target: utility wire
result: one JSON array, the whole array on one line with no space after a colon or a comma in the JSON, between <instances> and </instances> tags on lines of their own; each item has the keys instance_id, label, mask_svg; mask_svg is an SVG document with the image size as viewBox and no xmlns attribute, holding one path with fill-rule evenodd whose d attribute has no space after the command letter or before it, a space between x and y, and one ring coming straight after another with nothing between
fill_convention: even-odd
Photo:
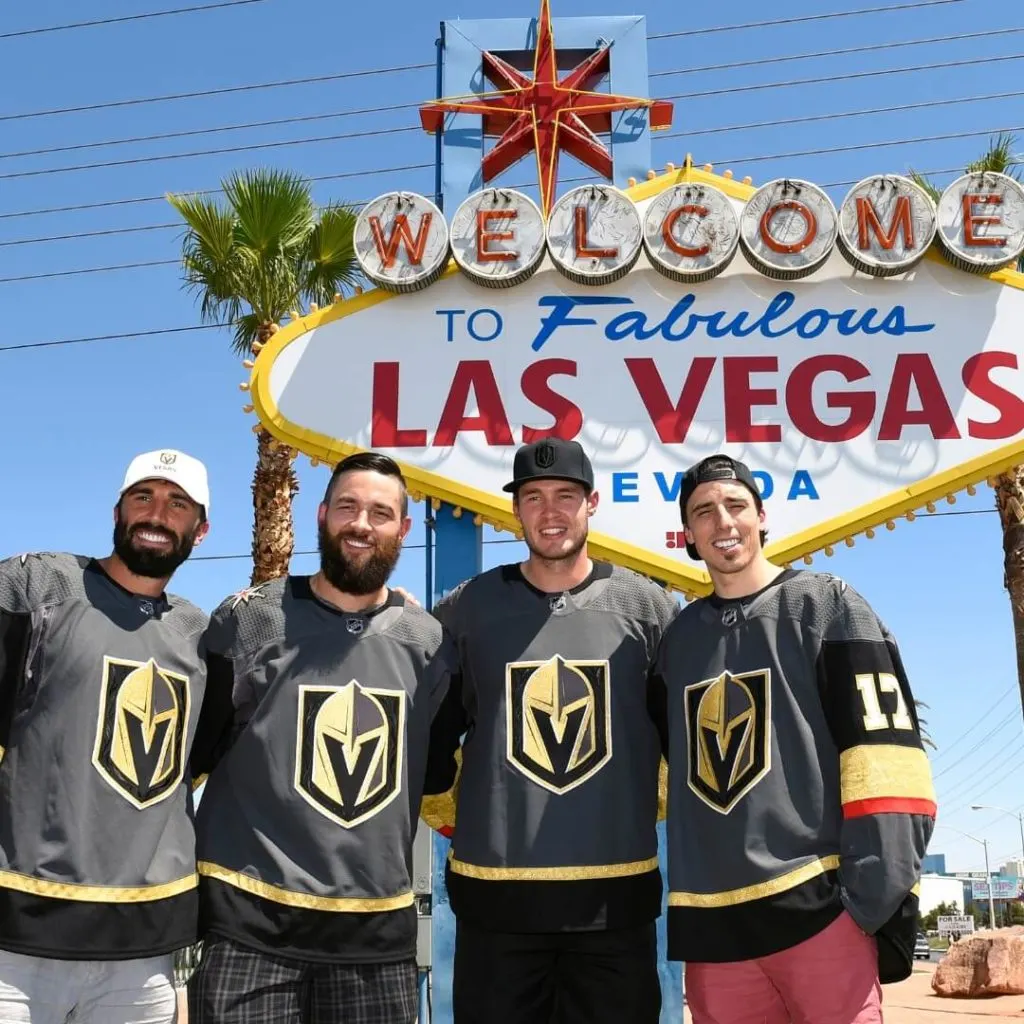
<instances>
[{"instance_id":1,"label":"utility wire","mask_svg":"<svg viewBox=\"0 0 1024 1024\"><path fill-rule=\"evenodd\" d=\"M1024 54L995 56L901 67L881 69L838 75L833 75L741 86L721 88L671 95L663 98L673 100L710 98L730 94L744 93L790 87L812 85L917 72L922 71L990 64L999 62L1018 60L1024 58Z\"/></svg>"},{"instance_id":2,"label":"utility wire","mask_svg":"<svg viewBox=\"0 0 1024 1024\"><path fill-rule=\"evenodd\" d=\"M367 77L437 67L433 63L412 64L299 78L248 84L187 92L145 97L135 97L119 100L71 107L53 108L0 115L0 122L109 109L246 92Z\"/></svg>"},{"instance_id":3,"label":"utility wire","mask_svg":"<svg viewBox=\"0 0 1024 1024\"><path fill-rule=\"evenodd\" d=\"M305 123L418 108L423 104L417 101L408 103L358 108L315 114L246 122L202 128L110 139L67 145L0 153L0 159L11 159L182 138L291 124ZM653 78L712 72L816 58L821 58L943 42L998 36L1024 32L1024 27L998 29L981 32L909 40L858 47L772 57L757 60L659 71L651 74Z\"/></svg>"},{"instance_id":4,"label":"utility wire","mask_svg":"<svg viewBox=\"0 0 1024 1024\"><path fill-rule=\"evenodd\" d=\"M1018 687L1016 683L1010 686L977 720L974 724L965 731L947 747L944 748L934 756L933 761L937 762L954 749L975 730L980 726L988 721L990 716L1009 696L1017 691Z\"/></svg>"},{"instance_id":5,"label":"utility wire","mask_svg":"<svg viewBox=\"0 0 1024 1024\"><path fill-rule=\"evenodd\" d=\"M65 339L0 346L0 352L27 350L72 345L110 340L147 337L204 330L232 326L228 323L216 323L156 329L152 329Z\"/></svg>"},{"instance_id":6,"label":"utility wire","mask_svg":"<svg viewBox=\"0 0 1024 1024\"><path fill-rule=\"evenodd\" d=\"M810 59L849 55L922 45L1002 36L1024 32L1024 27L1011 27L970 33L896 41L847 48L819 51L710 65L697 66L690 68L652 72L649 78L659 78L690 74L706 73L768 65Z\"/></svg>"},{"instance_id":7,"label":"utility wire","mask_svg":"<svg viewBox=\"0 0 1024 1024\"><path fill-rule=\"evenodd\" d=\"M218 561L244 559L252 559L252 553L238 554L208 555L191 555L187 562ZM501 544L522 543L518 539L513 537L505 538L500 538L483 539L482 544ZM426 545L422 543L406 543L402 545L402 551L425 549ZM304 551L293 551L292 557L309 556L319 555L319 550L306 550Z\"/></svg>"},{"instance_id":8,"label":"utility wire","mask_svg":"<svg viewBox=\"0 0 1024 1024\"><path fill-rule=\"evenodd\" d=\"M688 37L757 28L784 26L803 23L837 19L903 10L911 10L936 7L966 2L966 0L924 0L924 2L914 2L813 15L809 15L703 28L653 34L648 36L648 40Z\"/></svg>"},{"instance_id":9,"label":"utility wire","mask_svg":"<svg viewBox=\"0 0 1024 1024\"><path fill-rule=\"evenodd\" d=\"M1014 720L1010 718L1006 718L987 733L982 736L980 740L965 753L933 775L933 779L937 780L957 766L979 750L984 745L995 735Z\"/></svg>"},{"instance_id":10,"label":"utility wire","mask_svg":"<svg viewBox=\"0 0 1024 1024\"><path fill-rule=\"evenodd\" d=\"M110 18L14 31L0 34L0 40L10 39L90 27L106 26L121 23L131 22L183 14L209 11L219 9L237 7L266 2L266 0L224 0L224 2Z\"/></svg>"}]
</instances>

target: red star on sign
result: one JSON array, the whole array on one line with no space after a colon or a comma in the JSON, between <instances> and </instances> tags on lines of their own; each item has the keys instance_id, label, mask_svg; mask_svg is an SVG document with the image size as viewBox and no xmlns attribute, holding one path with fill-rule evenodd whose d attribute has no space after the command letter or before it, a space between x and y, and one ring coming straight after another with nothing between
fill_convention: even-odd
<instances>
[{"instance_id":1,"label":"red star on sign","mask_svg":"<svg viewBox=\"0 0 1024 1024\"><path fill-rule=\"evenodd\" d=\"M591 91L610 68L610 46L606 44L559 80L549 0L541 0L533 76L532 80L491 52L482 52L482 72L499 91L479 97L445 99L424 105L420 111L423 128L432 135L443 130L446 112L479 113L483 119L483 135L499 139L482 161L483 182L491 181L533 150L537 159L542 212L547 216L553 204L560 151L566 152L610 181L612 177L612 155L596 134L610 132L612 112L647 108L652 131L670 128L674 105L667 101L645 99Z\"/></svg>"}]
</instances>

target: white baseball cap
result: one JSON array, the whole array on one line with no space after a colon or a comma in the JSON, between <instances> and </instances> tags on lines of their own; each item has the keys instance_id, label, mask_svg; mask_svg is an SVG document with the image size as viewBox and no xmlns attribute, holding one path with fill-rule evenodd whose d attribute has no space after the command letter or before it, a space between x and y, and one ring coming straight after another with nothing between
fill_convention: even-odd
<instances>
[{"instance_id":1,"label":"white baseball cap","mask_svg":"<svg viewBox=\"0 0 1024 1024\"><path fill-rule=\"evenodd\" d=\"M123 495L129 488L142 481L152 479L163 479L175 483L194 501L203 507L208 518L210 511L210 499L207 470L201 461L180 451L169 449L162 449L138 455L130 462L119 494Z\"/></svg>"}]
</instances>

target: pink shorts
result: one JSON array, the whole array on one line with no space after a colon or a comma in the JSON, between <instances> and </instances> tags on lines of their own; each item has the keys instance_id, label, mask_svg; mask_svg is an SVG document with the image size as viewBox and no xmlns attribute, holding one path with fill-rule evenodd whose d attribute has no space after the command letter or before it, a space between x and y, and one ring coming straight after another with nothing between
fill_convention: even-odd
<instances>
[{"instance_id":1,"label":"pink shorts","mask_svg":"<svg viewBox=\"0 0 1024 1024\"><path fill-rule=\"evenodd\" d=\"M686 963L685 968L685 996L695 1024L882 1024L882 996L878 976L876 940L861 930L846 911L820 933L789 949L762 958L732 963Z\"/></svg>"}]
</instances>

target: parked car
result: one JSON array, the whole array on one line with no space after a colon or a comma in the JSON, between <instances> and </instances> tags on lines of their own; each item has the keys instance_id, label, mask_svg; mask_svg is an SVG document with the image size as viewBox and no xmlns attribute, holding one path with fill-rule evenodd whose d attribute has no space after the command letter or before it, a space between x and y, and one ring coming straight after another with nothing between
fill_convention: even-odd
<instances>
[{"instance_id":1,"label":"parked car","mask_svg":"<svg viewBox=\"0 0 1024 1024\"><path fill-rule=\"evenodd\" d=\"M918 932L913 955L915 959L922 959L926 960L930 959L931 953L931 949L926 935L922 932Z\"/></svg>"}]
</instances>

